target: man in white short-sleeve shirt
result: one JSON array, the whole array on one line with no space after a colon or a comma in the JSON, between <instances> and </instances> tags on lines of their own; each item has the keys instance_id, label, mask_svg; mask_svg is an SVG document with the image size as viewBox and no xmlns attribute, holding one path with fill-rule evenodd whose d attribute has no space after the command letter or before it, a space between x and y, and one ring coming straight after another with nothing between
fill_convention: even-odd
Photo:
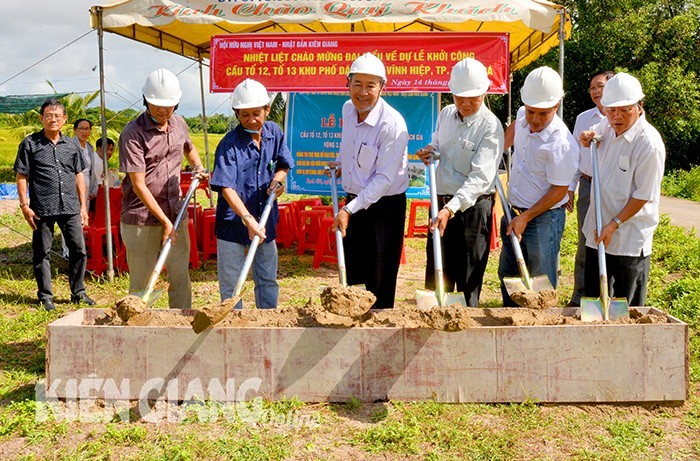
<instances>
[{"instance_id":1,"label":"man in white short-sleeve shirt","mask_svg":"<svg viewBox=\"0 0 700 461\"><path fill-rule=\"evenodd\" d=\"M579 158L579 168L569 188L568 194L569 200L566 205L567 211L574 211L574 195L578 187L578 197L576 204L578 235L578 243L574 266L574 285L572 297L568 307L580 307L580 299L583 292L586 246L582 228L584 219L590 204L590 195L592 172L591 154L589 148L581 148ZM605 71L595 74L591 80L589 88L589 94L595 106L579 114L574 125L573 136L578 141L580 134L585 130L589 130L605 118L604 108L600 102L605 84L615 73L611 71Z\"/></svg>"},{"instance_id":2,"label":"man in white short-sleeve shirt","mask_svg":"<svg viewBox=\"0 0 700 461\"><path fill-rule=\"evenodd\" d=\"M579 149L576 141L561 119L555 114L563 94L563 83L559 75L550 67L541 67L529 73L521 90L521 96L524 106L520 108L515 122L513 163L509 185L509 199L513 220L509 226L503 217L501 224L501 236L503 244L498 270L504 306L517 306L506 290L502 278L519 276L519 270L509 235L514 232L520 243L525 261L531 275L547 275L553 287L557 287L559 250L565 223L565 210L563 206L568 201L567 190L577 170Z\"/></svg>"},{"instance_id":3,"label":"man in white short-sleeve shirt","mask_svg":"<svg viewBox=\"0 0 700 461\"><path fill-rule=\"evenodd\" d=\"M643 108L643 93L639 81L631 75L618 72L605 86L601 102L606 108L607 118L591 130L582 132L580 139L582 145L588 147L594 135L603 136L598 149L599 177L602 224L601 234L597 236L596 227L595 206L590 206L583 225L587 249L586 260L584 294L591 297L600 297L596 248L599 242L604 241L610 296L625 297L631 306L641 306L645 305L653 235L659 221L659 200L665 160L665 147L658 131L647 122Z\"/></svg>"}]
</instances>

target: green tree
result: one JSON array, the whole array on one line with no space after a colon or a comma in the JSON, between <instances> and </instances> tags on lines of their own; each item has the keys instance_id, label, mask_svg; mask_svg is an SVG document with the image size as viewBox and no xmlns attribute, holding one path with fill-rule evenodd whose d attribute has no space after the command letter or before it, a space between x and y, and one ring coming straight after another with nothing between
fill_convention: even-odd
<instances>
[{"instance_id":1,"label":"green tree","mask_svg":"<svg viewBox=\"0 0 700 461\"><path fill-rule=\"evenodd\" d=\"M697 164L697 152L700 146L700 59L700 0L565 0L558 2L566 6L572 17L573 27L572 37L565 45L565 120L572 129L576 115L592 105L587 91L590 78L601 70L627 71L639 78L645 93L645 110L648 118L661 134L667 147L666 169L681 168L687 169L693 164ZM556 68L559 51L552 51L533 67L545 64ZM515 96L530 68L514 75Z\"/></svg>"}]
</instances>

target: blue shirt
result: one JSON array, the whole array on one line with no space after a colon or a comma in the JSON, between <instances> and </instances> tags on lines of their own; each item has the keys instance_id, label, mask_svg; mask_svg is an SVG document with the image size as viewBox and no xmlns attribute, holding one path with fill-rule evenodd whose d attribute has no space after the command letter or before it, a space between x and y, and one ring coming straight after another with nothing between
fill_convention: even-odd
<instances>
[{"instance_id":1,"label":"blue shirt","mask_svg":"<svg viewBox=\"0 0 700 461\"><path fill-rule=\"evenodd\" d=\"M284 139L284 135L280 127L274 122L267 121L263 124L260 149L256 146L251 137L240 124L233 130L226 134L217 147L215 157L215 167L211 177L211 189L220 193L225 187L235 190L251 215L259 221L268 197L267 189L276 171L293 168L293 159ZM240 217L235 214L221 193L217 201L216 224L216 238L244 245L250 245L248 231ZM266 231L266 242L270 242L276 238L276 226L278 219L278 209L275 203L265 227Z\"/></svg>"}]
</instances>

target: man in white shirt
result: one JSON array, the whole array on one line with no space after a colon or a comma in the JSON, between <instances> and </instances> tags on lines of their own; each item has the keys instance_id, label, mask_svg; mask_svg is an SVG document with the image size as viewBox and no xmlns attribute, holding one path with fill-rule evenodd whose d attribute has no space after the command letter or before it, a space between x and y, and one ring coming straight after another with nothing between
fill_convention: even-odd
<instances>
[{"instance_id":1,"label":"man in white shirt","mask_svg":"<svg viewBox=\"0 0 700 461\"><path fill-rule=\"evenodd\" d=\"M514 150L508 197L511 206L512 222L508 226L504 217L501 224L501 236L503 244L498 270L504 306L517 306L508 294L503 283L503 277L519 277L519 271L509 236L513 231L520 242L525 260L531 276L547 275L553 287L557 287L559 250L565 223L565 210L563 206L568 201L567 192L577 170L579 149L578 144L561 119L555 114L563 94L563 83L559 75L550 67L539 67L528 75L521 90L521 98L524 104L518 112L514 126Z\"/></svg>"},{"instance_id":2,"label":"man in white shirt","mask_svg":"<svg viewBox=\"0 0 700 461\"><path fill-rule=\"evenodd\" d=\"M340 229L343 235L348 285L363 284L377 297L374 308L392 308L394 303L396 284L402 249L406 206L406 191L408 187L407 158L408 131L403 117L379 96L386 82L386 72L383 63L371 53L365 53L352 63L348 76L350 99L343 105L343 125L339 155L335 164L341 166L336 171L342 178L343 189L348 193L346 204L336 217L332 230Z\"/></svg>"},{"instance_id":3,"label":"man in white shirt","mask_svg":"<svg viewBox=\"0 0 700 461\"><path fill-rule=\"evenodd\" d=\"M630 306L645 306L653 236L659 221L659 202L666 152L659 132L646 121L642 100L644 96L640 82L630 74L618 73L608 81L604 89L601 103L606 109L606 119L589 131L584 131L580 137L581 145L588 147L592 138L596 135L602 136L598 150L600 197L603 228L599 236L596 231L595 206L590 206L584 221L583 229L587 247L584 292L586 296L599 297L599 275L596 249L599 241L605 244L607 272L610 296L627 298Z\"/></svg>"},{"instance_id":4,"label":"man in white shirt","mask_svg":"<svg viewBox=\"0 0 700 461\"><path fill-rule=\"evenodd\" d=\"M580 301L583 291L586 248L585 241L582 231L583 222L590 203L590 196L592 172L591 154L589 148L580 147L579 167L573 182L569 187L568 196L569 200L566 207L569 212L574 210L574 194L578 186L578 198L576 202L578 233L578 244L574 269L574 283L573 294L568 307L580 307ZM581 113L577 116L573 132L574 138L578 141L580 135L584 130L588 130L599 123L605 117L604 108L600 102L605 84L615 73L611 71L604 71L596 74L590 82L589 93L595 107Z\"/></svg>"},{"instance_id":5,"label":"man in white shirt","mask_svg":"<svg viewBox=\"0 0 700 461\"><path fill-rule=\"evenodd\" d=\"M432 222L432 229L438 228L443 239L445 288L449 292L455 290L464 293L468 306L477 307L489 254L492 223L493 198L498 167L497 163L503 150L503 129L499 120L483 103L490 84L485 66L475 59L465 58L453 67L448 85L453 96L454 103L445 107L440 113L431 143L416 153L427 165L435 150L441 154L436 172L436 184L439 212ZM427 257L425 284L427 290L435 290L433 243L432 234L429 232L426 251Z\"/></svg>"}]
</instances>

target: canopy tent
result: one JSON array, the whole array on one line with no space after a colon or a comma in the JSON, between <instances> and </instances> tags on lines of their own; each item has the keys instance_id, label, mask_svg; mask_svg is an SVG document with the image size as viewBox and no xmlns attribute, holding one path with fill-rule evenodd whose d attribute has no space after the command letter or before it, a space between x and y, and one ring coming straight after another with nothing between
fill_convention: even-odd
<instances>
[{"instance_id":1,"label":"canopy tent","mask_svg":"<svg viewBox=\"0 0 700 461\"><path fill-rule=\"evenodd\" d=\"M572 24L563 7L543 0L378 0L369 2L365 0L250 0L245 2L214 0L124 0L105 6L91 8L92 27L98 28L100 23L104 30L165 50L198 60L209 57L210 37L214 35L244 33L375 32L414 32L437 31L480 32L505 32L510 34L511 69L517 70L532 62L569 36Z\"/></svg>"},{"instance_id":2,"label":"canopy tent","mask_svg":"<svg viewBox=\"0 0 700 461\"><path fill-rule=\"evenodd\" d=\"M115 0L108 4L91 7L91 26L99 31L100 90L102 113L102 138L106 139L106 133L103 46L103 31L114 33L155 47L197 60L199 64L206 162L209 169L209 157L204 100L203 61L210 58L210 38L215 35L248 33L401 32L500 32L509 34L510 60L511 70L521 69L543 55L553 47L559 45L559 73L563 75L563 42L571 33L571 21L563 7L543 0L271 0ZM112 255L108 251L108 278L113 281ZM108 191L105 187L107 228L110 224ZM111 234L107 232L107 247L111 248Z\"/></svg>"}]
</instances>

